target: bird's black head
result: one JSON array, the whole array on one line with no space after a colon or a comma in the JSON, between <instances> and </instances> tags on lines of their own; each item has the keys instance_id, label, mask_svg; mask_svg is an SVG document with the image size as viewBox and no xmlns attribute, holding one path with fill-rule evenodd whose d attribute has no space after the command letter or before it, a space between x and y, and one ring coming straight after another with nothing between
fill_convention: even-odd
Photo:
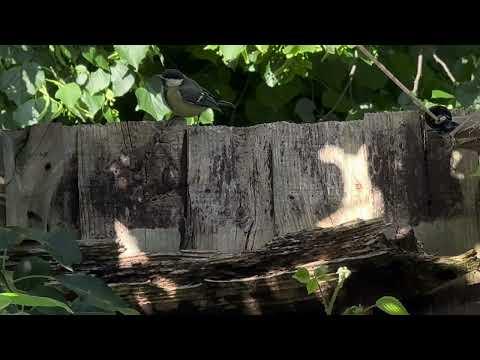
<instances>
[{"instance_id":1,"label":"bird's black head","mask_svg":"<svg viewBox=\"0 0 480 360\"><path fill-rule=\"evenodd\" d=\"M176 69L166 69L161 75L161 77L165 79L182 80L186 77L185 76L183 73Z\"/></svg>"}]
</instances>

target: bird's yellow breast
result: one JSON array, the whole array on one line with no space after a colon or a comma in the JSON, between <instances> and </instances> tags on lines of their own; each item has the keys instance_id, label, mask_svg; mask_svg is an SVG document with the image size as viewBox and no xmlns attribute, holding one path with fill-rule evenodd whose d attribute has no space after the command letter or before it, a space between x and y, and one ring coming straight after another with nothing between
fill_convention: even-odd
<instances>
[{"instance_id":1,"label":"bird's yellow breast","mask_svg":"<svg viewBox=\"0 0 480 360\"><path fill-rule=\"evenodd\" d=\"M166 99L171 110L175 115L183 117L192 117L200 115L206 108L187 103L183 101L180 93L178 87L172 87L167 89L166 94Z\"/></svg>"}]
</instances>

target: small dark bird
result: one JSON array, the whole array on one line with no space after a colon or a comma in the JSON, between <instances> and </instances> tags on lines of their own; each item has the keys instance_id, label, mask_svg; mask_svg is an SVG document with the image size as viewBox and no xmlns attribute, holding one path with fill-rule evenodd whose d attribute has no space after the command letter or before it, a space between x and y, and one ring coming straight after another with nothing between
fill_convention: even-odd
<instances>
[{"instance_id":1,"label":"small dark bird","mask_svg":"<svg viewBox=\"0 0 480 360\"><path fill-rule=\"evenodd\" d=\"M186 76L178 70L174 69L167 69L159 76L162 81L162 94L164 102L175 116L184 117L196 117L209 108L222 112L223 107L235 108L234 105L226 101L218 100L210 93L196 82Z\"/></svg>"},{"instance_id":2,"label":"small dark bird","mask_svg":"<svg viewBox=\"0 0 480 360\"><path fill-rule=\"evenodd\" d=\"M432 113L438 117L439 121L438 123L430 116L427 114L424 115L425 121L429 127L438 132L442 134L445 134L450 132L458 126L459 124L453 121L452 120L452 115L450 111L446 107L438 105L439 106L434 106L429 109Z\"/></svg>"}]
</instances>

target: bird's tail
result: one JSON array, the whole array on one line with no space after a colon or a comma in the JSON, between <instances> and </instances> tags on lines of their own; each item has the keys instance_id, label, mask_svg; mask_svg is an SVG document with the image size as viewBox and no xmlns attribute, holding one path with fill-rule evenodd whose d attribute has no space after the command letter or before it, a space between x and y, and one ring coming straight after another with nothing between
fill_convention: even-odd
<instances>
[{"instance_id":1,"label":"bird's tail","mask_svg":"<svg viewBox=\"0 0 480 360\"><path fill-rule=\"evenodd\" d=\"M232 103L225 101L221 100L217 102L218 106L221 107L226 107L233 108L233 109L237 107Z\"/></svg>"}]
</instances>

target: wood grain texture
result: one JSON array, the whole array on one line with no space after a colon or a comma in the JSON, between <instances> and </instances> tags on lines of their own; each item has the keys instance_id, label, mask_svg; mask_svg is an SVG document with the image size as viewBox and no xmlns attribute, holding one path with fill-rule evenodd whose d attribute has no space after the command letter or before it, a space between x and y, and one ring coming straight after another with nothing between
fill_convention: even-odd
<instances>
[{"instance_id":1,"label":"wood grain texture","mask_svg":"<svg viewBox=\"0 0 480 360\"><path fill-rule=\"evenodd\" d=\"M4 138L2 144L6 183L6 225L27 226L48 230L58 226L67 227L78 229L77 212L78 206L76 188L77 179L76 168L76 128L63 127L57 123L36 126L24 131L15 131L9 138Z\"/></svg>"},{"instance_id":2,"label":"wood grain texture","mask_svg":"<svg viewBox=\"0 0 480 360\"><path fill-rule=\"evenodd\" d=\"M428 183L426 187L429 200L426 209L426 213L422 220L415 229L416 236L425 243L426 250L444 255L454 255L459 254L478 245L480 230L480 210L479 206L480 190L480 177L471 175L477 170L479 163L479 157L477 152L471 150L461 149L451 150L447 141L436 133L431 131L426 133L426 170L428 174ZM462 123L467 118L454 118L458 123ZM479 117L477 113L470 115Z\"/></svg>"},{"instance_id":3,"label":"wood grain texture","mask_svg":"<svg viewBox=\"0 0 480 360\"><path fill-rule=\"evenodd\" d=\"M188 129L188 212L187 225L190 242L185 248L219 250L225 252L241 252L259 248L273 237L273 222L270 139L271 126L264 125L248 128L214 127L215 128L195 127Z\"/></svg>"},{"instance_id":4,"label":"wood grain texture","mask_svg":"<svg viewBox=\"0 0 480 360\"><path fill-rule=\"evenodd\" d=\"M149 251L178 251L183 236L184 222L185 173L184 148L184 128L176 126L167 128L150 122L127 122L103 126L83 126L79 128L79 165L80 223L84 242L101 242L114 240L127 247L131 253Z\"/></svg>"}]
</instances>

